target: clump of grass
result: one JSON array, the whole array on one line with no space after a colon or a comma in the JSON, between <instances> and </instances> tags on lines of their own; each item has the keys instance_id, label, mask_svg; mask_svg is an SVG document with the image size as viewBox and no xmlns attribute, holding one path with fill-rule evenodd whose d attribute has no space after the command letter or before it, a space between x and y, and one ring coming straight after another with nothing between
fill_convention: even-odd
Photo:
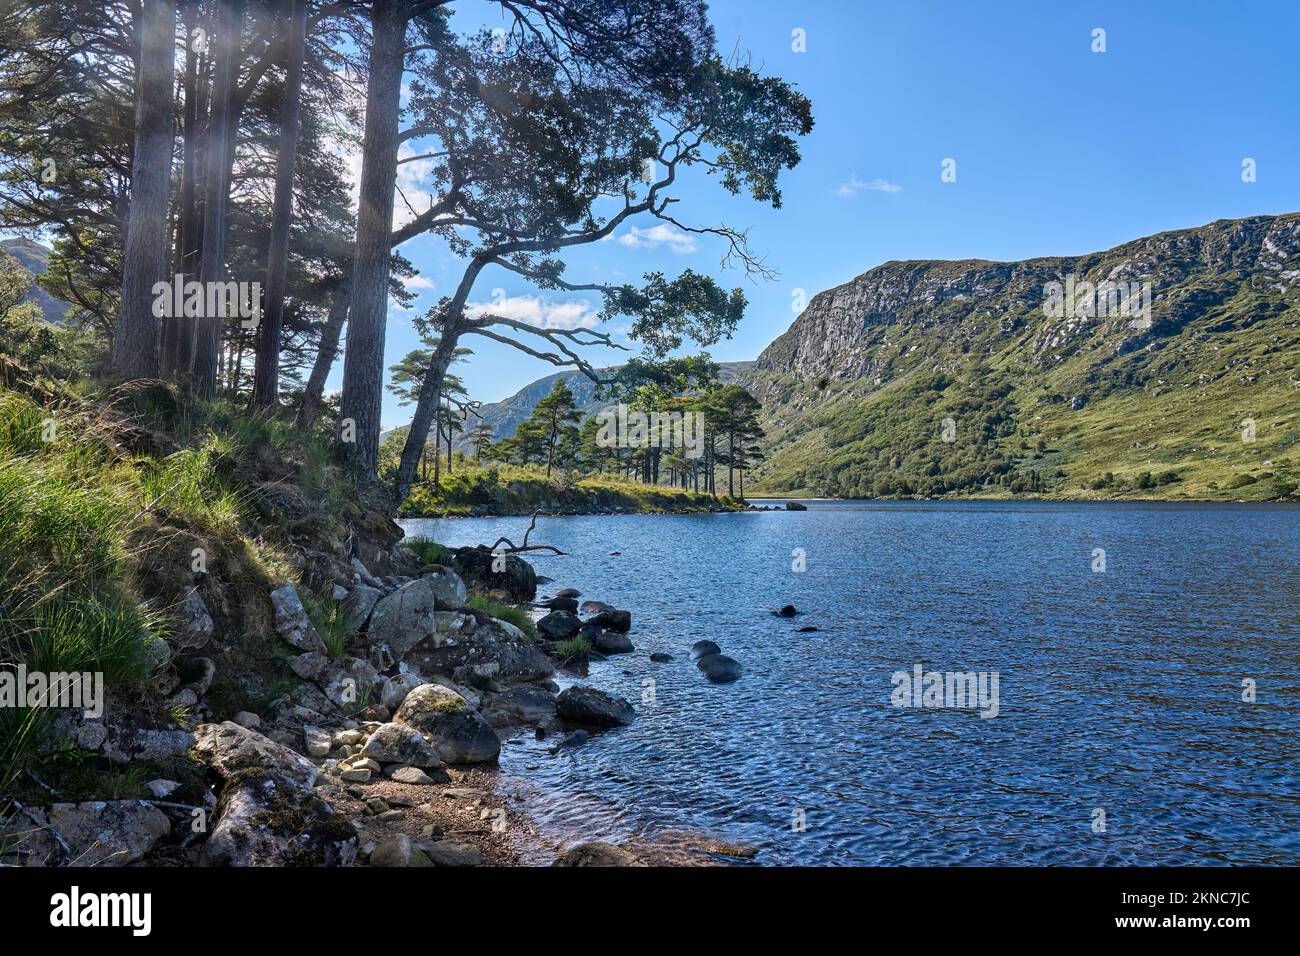
<instances>
[{"instance_id":1,"label":"clump of grass","mask_svg":"<svg viewBox=\"0 0 1300 956\"><path fill-rule=\"evenodd\" d=\"M443 564L450 549L424 536L415 536L401 541L402 546L415 553L423 565Z\"/></svg>"},{"instance_id":2,"label":"clump of grass","mask_svg":"<svg viewBox=\"0 0 1300 956\"><path fill-rule=\"evenodd\" d=\"M555 643L553 653L564 662L583 658L590 654L592 646L587 637L578 636Z\"/></svg>"},{"instance_id":3,"label":"clump of grass","mask_svg":"<svg viewBox=\"0 0 1300 956\"><path fill-rule=\"evenodd\" d=\"M347 637L347 624L345 610L343 604L330 598L320 599L304 593L302 597L305 608L325 647L326 652L331 658L341 661L346 655Z\"/></svg>"},{"instance_id":4,"label":"clump of grass","mask_svg":"<svg viewBox=\"0 0 1300 956\"><path fill-rule=\"evenodd\" d=\"M507 622L513 625L534 641L541 639L534 622L526 610L520 607L503 602L484 594L474 593L469 597L466 606Z\"/></svg>"}]
</instances>

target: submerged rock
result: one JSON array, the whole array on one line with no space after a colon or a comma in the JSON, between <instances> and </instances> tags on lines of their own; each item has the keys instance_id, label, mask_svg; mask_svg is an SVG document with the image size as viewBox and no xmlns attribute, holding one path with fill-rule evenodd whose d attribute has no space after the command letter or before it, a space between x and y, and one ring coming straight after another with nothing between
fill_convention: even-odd
<instances>
[{"instance_id":1,"label":"submerged rock","mask_svg":"<svg viewBox=\"0 0 1300 956\"><path fill-rule=\"evenodd\" d=\"M796 501L789 501L786 506L786 511L808 511L807 507L801 503Z\"/></svg>"},{"instance_id":2,"label":"submerged rock","mask_svg":"<svg viewBox=\"0 0 1300 956\"><path fill-rule=\"evenodd\" d=\"M696 662L697 668L704 673L707 679L714 683L727 683L734 682L742 675L743 669L740 663L732 658L721 654L710 654L700 657Z\"/></svg>"},{"instance_id":3,"label":"submerged rock","mask_svg":"<svg viewBox=\"0 0 1300 956\"><path fill-rule=\"evenodd\" d=\"M562 867L643 867L648 865L634 854L617 846L603 842L591 842L577 845L569 850L552 865Z\"/></svg>"},{"instance_id":4,"label":"submerged rock","mask_svg":"<svg viewBox=\"0 0 1300 956\"><path fill-rule=\"evenodd\" d=\"M693 661L697 660L704 656L714 654L721 654L721 649L715 642L708 640L702 640L694 643L690 650L690 656Z\"/></svg>"},{"instance_id":5,"label":"submerged rock","mask_svg":"<svg viewBox=\"0 0 1300 956\"><path fill-rule=\"evenodd\" d=\"M774 616L785 617L793 617L798 613L797 609L791 604L787 604L778 610L772 612Z\"/></svg>"}]
</instances>

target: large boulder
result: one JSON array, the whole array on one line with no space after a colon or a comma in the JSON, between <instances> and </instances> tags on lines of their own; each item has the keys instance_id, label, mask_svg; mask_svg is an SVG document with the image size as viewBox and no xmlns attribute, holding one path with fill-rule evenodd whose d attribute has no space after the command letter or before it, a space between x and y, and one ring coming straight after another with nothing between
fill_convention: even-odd
<instances>
[{"instance_id":1,"label":"large boulder","mask_svg":"<svg viewBox=\"0 0 1300 956\"><path fill-rule=\"evenodd\" d=\"M587 686L574 685L562 692L557 699L557 712L560 717L572 723L601 728L628 725L634 718L635 712L631 704L624 699Z\"/></svg>"},{"instance_id":2,"label":"large boulder","mask_svg":"<svg viewBox=\"0 0 1300 956\"><path fill-rule=\"evenodd\" d=\"M287 584L273 591L270 596L274 610L276 632L287 644L301 651L324 651L324 645L309 618L296 589L292 584Z\"/></svg>"},{"instance_id":3,"label":"large boulder","mask_svg":"<svg viewBox=\"0 0 1300 956\"><path fill-rule=\"evenodd\" d=\"M200 855L200 863L209 866L348 866L355 860L358 840L354 829L314 793L299 786L298 782L272 770L246 769L238 772L228 780L218 802L216 822Z\"/></svg>"},{"instance_id":4,"label":"large boulder","mask_svg":"<svg viewBox=\"0 0 1300 956\"><path fill-rule=\"evenodd\" d=\"M443 764L438 754L421 733L408 726L395 723L385 723L376 728L362 748L362 754L382 764L397 763L423 768L439 767Z\"/></svg>"},{"instance_id":5,"label":"large boulder","mask_svg":"<svg viewBox=\"0 0 1300 956\"><path fill-rule=\"evenodd\" d=\"M430 571L419 578L404 585L377 602L370 616L368 635L371 645L386 644L399 659L414 646L436 632L436 613L462 607L468 598L464 584L456 573L442 566L434 566Z\"/></svg>"},{"instance_id":6,"label":"large boulder","mask_svg":"<svg viewBox=\"0 0 1300 956\"><path fill-rule=\"evenodd\" d=\"M55 804L47 808L30 808L9 818L8 823L0 828L0 860L26 866L123 866L137 862L147 855L157 842L171 833L171 824L166 815L150 804L137 800L118 800Z\"/></svg>"},{"instance_id":7,"label":"large boulder","mask_svg":"<svg viewBox=\"0 0 1300 956\"><path fill-rule=\"evenodd\" d=\"M808 511L807 507L801 503L796 501L787 502L786 509L788 511Z\"/></svg>"},{"instance_id":8,"label":"large boulder","mask_svg":"<svg viewBox=\"0 0 1300 956\"><path fill-rule=\"evenodd\" d=\"M290 659L289 666L300 676L314 683L334 706L342 707L360 703L379 691L383 683L373 665L359 658L346 658L341 662L323 654L311 652Z\"/></svg>"},{"instance_id":9,"label":"large boulder","mask_svg":"<svg viewBox=\"0 0 1300 956\"><path fill-rule=\"evenodd\" d=\"M496 733L472 705L457 693L438 684L426 684L411 690L393 718L393 722L412 728L421 734L441 760L449 764L467 764L496 761L500 751L500 741Z\"/></svg>"},{"instance_id":10,"label":"large boulder","mask_svg":"<svg viewBox=\"0 0 1300 956\"><path fill-rule=\"evenodd\" d=\"M602 610L586 620L588 624L619 633L627 633L631 627L631 615L629 611L623 610Z\"/></svg>"},{"instance_id":11,"label":"large boulder","mask_svg":"<svg viewBox=\"0 0 1300 956\"><path fill-rule=\"evenodd\" d=\"M229 721L219 724L204 724L196 728L194 749L201 760L224 779L229 779L246 770L269 770L303 788L309 788L315 783L317 768L307 758L285 746L255 731Z\"/></svg>"},{"instance_id":12,"label":"large boulder","mask_svg":"<svg viewBox=\"0 0 1300 956\"><path fill-rule=\"evenodd\" d=\"M506 591L509 599L515 602L531 601L535 598L538 581L533 567L527 562L515 555L494 555L491 550L481 546L460 548L450 552L453 560L465 579L485 591L500 589Z\"/></svg>"},{"instance_id":13,"label":"large boulder","mask_svg":"<svg viewBox=\"0 0 1300 956\"><path fill-rule=\"evenodd\" d=\"M537 630L550 639L557 641L568 639L576 634L582 628L583 623L572 611L564 610L555 610L536 621Z\"/></svg>"},{"instance_id":14,"label":"large boulder","mask_svg":"<svg viewBox=\"0 0 1300 956\"><path fill-rule=\"evenodd\" d=\"M719 654L710 654L700 657L696 662L697 667L712 683L729 683L739 679L743 671L742 667L739 662L725 655Z\"/></svg>"}]
</instances>

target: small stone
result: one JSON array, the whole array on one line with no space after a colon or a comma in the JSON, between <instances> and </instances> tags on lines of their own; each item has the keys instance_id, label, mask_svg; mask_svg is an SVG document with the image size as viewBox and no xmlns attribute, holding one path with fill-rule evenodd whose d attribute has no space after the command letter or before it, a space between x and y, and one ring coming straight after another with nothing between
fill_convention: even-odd
<instances>
[{"instance_id":1,"label":"small stone","mask_svg":"<svg viewBox=\"0 0 1300 956\"><path fill-rule=\"evenodd\" d=\"M395 769L387 774L394 782L411 785L430 785L434 783L433 779L421 769L409 766L395 765Z\"/></svg>"},{"instance_id":2,"label":"small stone","mask_svg":"<svg viewBox=\"0 0 1300 956\"><path fill-rule=\"evenodd\" d=\"M409 836L401 833L387 839L376 847L370 854L370 862L371 866L390 867L402 867L409 866L411 862L413 847Z\"/></svg>"},{"instance_id":3,"label":"small stone","mask_svg":"<svg viewBox=\"0 0 1300 956\"><path fill-rule=\"evenodd\" d=\"M308 755L314 757L323 757L329 754L332 747L332 738L328 731L318 727L307 725L303 729Z\"/></svg>"},{"instance_id":4,"label":"small stone","mask_svg":"<svg viewBox=\"0 0 1300 956\"><path fill-rule=\"evenodd\" d=\"M442 867L461 867L478 866L481 862L481 852L471 844L443 840L425 845L423 848L435 865Z\"/></svg>"},{"instance_id":5,"label":"small stone","mask_svg":"<svg viewBox=\"0 0 1300 956\"><path fill-rule=\"evenodd\" d=\"M341 779L347 782L358 783L368 783L371 778L371 770L362 768L349 768L341 771L339 775Z\"/></svg>"},{"instance_id":6,"label":"small stone","mask_svg":"<svg viewBox=\"0 0 1300 956\"><path fill-rule=\"evenodd\" d=\"M236 723L248 729L257 729L261 724L261 720L259 716L253 713L246 711L240 711L233 716L232 720Z\"/></svg>"},{"instance_id":7,"label":"small stone","mask_svg":"<svg viewBox=\"0 0 1300 956\"><path fill-rule=\"evenodd\" d=\"M146 785L155 798L160 800L164 799L180 787L179 783L175 781L159 778L147 782Z\"/></svg>"},{"instance_id":8,"label":"small stone","mask_svg":"<svg viewBox=\"0 0 1300 956\"><path fill-rule=\"evenodd\" d=\"M377 815L376 819L382 822L391 822L402 819L404 815L402 810L398 809L390 809Z\"/></svg>"}]
</instances>

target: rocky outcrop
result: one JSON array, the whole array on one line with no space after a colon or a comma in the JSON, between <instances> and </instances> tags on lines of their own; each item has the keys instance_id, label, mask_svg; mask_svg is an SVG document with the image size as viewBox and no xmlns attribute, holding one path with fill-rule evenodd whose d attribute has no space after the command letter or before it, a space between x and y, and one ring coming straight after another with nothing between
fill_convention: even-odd
<instances>
[{"instance_id":1,"label":"rocky outcrop","mask_svg":"<svg viewBox=\"0 0 1300 956\"><path fill-rule=\"evenodd\" d=\"M354 829L316 795L300 786L297 781L273 770L245 769L228 778L218 803L216 822L201 852L201 864L209 866L280 866L305 867L350 865L356 857L358 841Z\"/></svg>"},{"instance_id":2,"label":"rocky outcrop","mask_svg":"<svg viewBox=\"0 0 1300 956\"><path fill-rule=\"evenodd\" d=\"M275 615L275 627L278 635L290 646L301 651L324 651L324 645L309 618L296 589L292 584L287 584L271 593L271 599Z\"/></svg>"},{"instance_id":3,"label":"rocky outcrop","mask_svg":"<svg viewBox=\"0 0 1300 956\"><path fill-rule=\"evenodd\" d=\"M436 613L462 607L468 598L464 584L455 572L440 566L435 566L419 578L402 586L377 602L369 618L368 639L372 646L382 644L387 645L399 660L416 644L436 633Z\"/></svg>"}]
</instances>

